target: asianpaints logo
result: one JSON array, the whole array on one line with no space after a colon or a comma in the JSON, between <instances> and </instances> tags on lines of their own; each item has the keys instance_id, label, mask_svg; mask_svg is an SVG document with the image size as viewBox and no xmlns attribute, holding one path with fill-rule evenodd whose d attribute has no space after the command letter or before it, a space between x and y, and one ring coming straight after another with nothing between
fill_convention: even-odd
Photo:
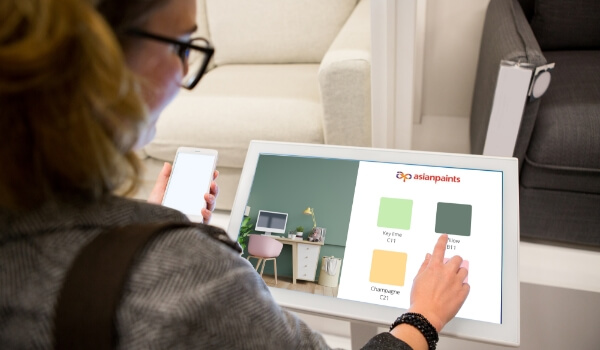
<instances>
[{"instance_id":1,"label":"asianpaints logo","mask_svg":"<svg viewBox=\"0 0 600 350\"><path fill-rule=\"evenodd\" d=\"M445 175L445 176L425 174L426 173L420 174L411 174L405 173L401 171L397 171L396 178L402 180L404 183L408 180L432 181L437 184L439 182L445 182L460 183L461 180L460 177L454 176Z\"/></svg>"}]
</instances>

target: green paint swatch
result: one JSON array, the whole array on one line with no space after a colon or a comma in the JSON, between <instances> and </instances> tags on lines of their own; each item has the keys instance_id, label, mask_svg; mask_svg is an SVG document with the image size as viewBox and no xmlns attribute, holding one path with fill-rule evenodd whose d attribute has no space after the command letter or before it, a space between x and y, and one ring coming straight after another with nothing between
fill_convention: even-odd
<instances>
[{"instance_id":1,"label":"green paint swatch","mask_svg":"<svg viewBox=\"0 0 600 350\"><path fill-rule=\"evenodd\" d=\"M411 222L413 201L407 199L391 198L381 197L377 225L380 227L393 228L406 230L410 229Z\"/></svg>"},{"instance_id":2,"label":"green paint swatch","mask_svg":"<svg viewBox=\"0 0 600 350\"><path fill-rule=\"evenodd\" d=\"M444 233L452 235L470 236L471 231L472 205L449 203L445 203L439 202L437 205L437 210L435 230L436 233Z\"/></svg>"}]
</instances>

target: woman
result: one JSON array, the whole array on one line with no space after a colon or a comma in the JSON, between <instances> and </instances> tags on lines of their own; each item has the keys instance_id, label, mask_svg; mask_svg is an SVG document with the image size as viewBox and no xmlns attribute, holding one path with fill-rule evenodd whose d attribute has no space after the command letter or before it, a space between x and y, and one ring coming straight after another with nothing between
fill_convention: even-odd
<instances>
[{"instance_id":1,"label":"woman","mask_svg":"<svg viewBox=\"0 0 600 350\"><path fill-rule=\"evenodd\" d=\"M98 12L84 0L2 0L0 7L0 130L4 139L0 152L3 169L0 173L0 342L3 348L50 348L53 342L52 323L57 298L67 270L82 247L105 230L134 223L187 221L183 214L161 206L128 200L114 194L134 189L138 181L139 165L132 150L151 140L158 115L174 96L188 72L188 52L185 45L196 28L194 0L102 0L94 2ZM323 338L294 316L277 305L260 277L238 253L196 228L183 228L161 235L148 244L132 265L116 315L119 348L227 348L286 349L327 348ZM446 236L442 234L432 254L427 256L415 280L409 311L422 314L438 332L457 312L468 294L469 286L462 283L467 272L459 267L461 258L455 257L443 265ZM424 335L409 323L402 323L389 332L374 337L365 348L425 349L429 347ZM159 183L154 195L160 197L165 188Z\"/></svg>"}]
</instances>

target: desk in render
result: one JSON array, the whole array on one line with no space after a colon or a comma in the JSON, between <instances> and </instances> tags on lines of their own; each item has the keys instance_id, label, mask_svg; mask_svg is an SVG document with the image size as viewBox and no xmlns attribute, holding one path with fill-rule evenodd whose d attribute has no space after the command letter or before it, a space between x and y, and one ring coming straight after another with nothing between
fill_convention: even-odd
<instances>
[{"instance_id":1,"label":"desk in render","mask_svg":"<svg viewBox=\"0 0 600 350\"><path fill-rule=\"evenodd\" d=\"M293 284L296 284L296 279L311 281L315 281L317 267L319 259L321 246L323 246L325 242L313 242L296 239L292 239L276 236L270 236L284 244L290 245L292 246L293 272Z\"/></svg>"}]
</instances>

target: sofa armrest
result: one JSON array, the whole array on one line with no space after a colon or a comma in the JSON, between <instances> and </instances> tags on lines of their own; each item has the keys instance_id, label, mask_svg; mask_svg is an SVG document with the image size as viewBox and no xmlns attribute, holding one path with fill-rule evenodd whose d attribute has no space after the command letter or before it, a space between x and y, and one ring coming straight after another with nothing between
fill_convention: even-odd
<instances>
[{"instance_id":1,"label":"sofa armrest","mask_svg":"<svg viewBox=\"0 0 600 350\"><path fill-rule=\"evenodd\" d=\"M326 53L320 65L318 74L324 115L324 140L326 144L352 145L359 146L371 146L371 89L370 76L371 72L370 25L370 0L361 0L357 5Z\"/></svg>"},{"instance_id":2,"label":"sofa armrest","mask_svg":"<svg viewBox=\"0 0 600 350\"><path fill-rule=\"evenodd\" d=\"M546 60L543 54L519 3L517 0L491 0L486 14L483 32L472 105L470 125L471 153L482 155L491 113L500 64L502 60L532 64L537 67L546 64ZM526 103L515 147L514 156L519 158L520 163L527 148L539 106L539 100Z\"/></svg>"}]
</instances>

